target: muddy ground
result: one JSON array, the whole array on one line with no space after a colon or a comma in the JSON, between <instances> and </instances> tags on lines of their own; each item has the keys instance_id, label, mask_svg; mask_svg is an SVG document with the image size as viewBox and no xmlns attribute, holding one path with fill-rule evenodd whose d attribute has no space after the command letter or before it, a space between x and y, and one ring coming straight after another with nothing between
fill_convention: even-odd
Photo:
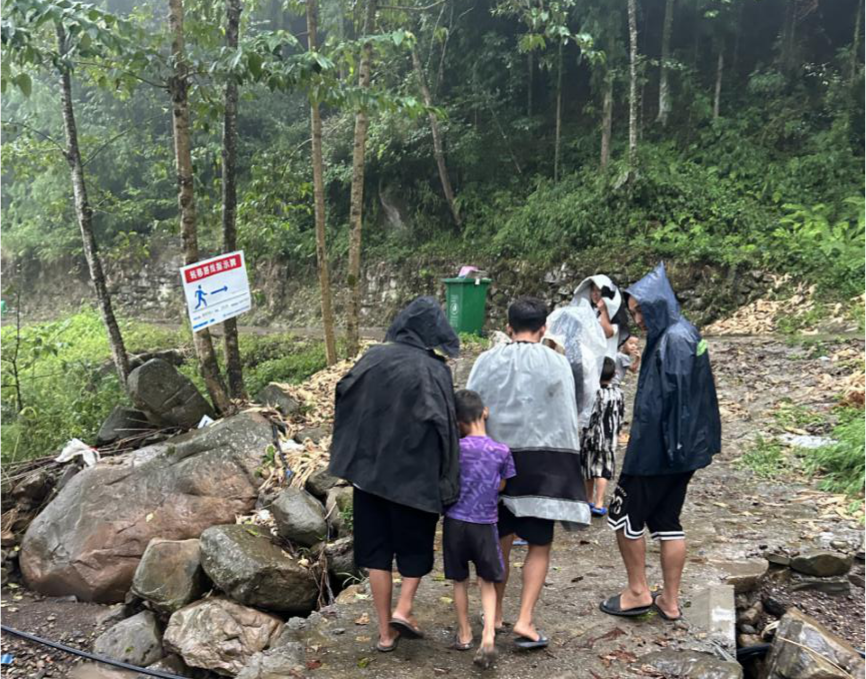
<instances>
[{"instance_id":1,"label":"muddy ground","mask_svg":"<svg viewBox=\"0 0 866 679\"><path fill-rule=\"evenodd\" d=\"M433 575L422 582L417 601L417 618L428 634L426 640L402 642L395 653L384 655L371 650L375 637L375 622L364 623L363 613L372 613L370 600L365 593L344 593L339 604L325 612L324 621L305 636L310 676L324 679L362 676L388 678L467 677L484 674L508 679L530 677L611 678L646 674L639 656L664 648L705 647L706 641L686 622L668 623L653 615L635 620L613 618L598 611L598 602L624 586L625 578L613 536L601 519L595 519L592 527L574 535L558 530L553 549L552 566L538 610L538 625L553 640L547 651L515 652L507 635L499 637L500 657L496 668L485 673L473 669L470 654L447 649L454 627L449 584L443 580L440 556ZM781 402L829 413L837 397L825 376L850 374L851 368L831 359L837 350L850 346L862 354L863 343L855 340L828 340L820 347L790 346L780 338L710 338L710 346L723 414L723 450L712 466L696 474L682 517L690 550L683 581L683 603L686 608L692 595L708 585L722 583L741 561L760 561L766 549L805 549L844 541L853 546L862 544L862 525L840 514L830 496L814 491L814 484L802 479L763 480L735 463L755 438L779 426L772 414ZM7 625L86 647L101 627L97 622L106 607L34 597L28 592L3 588L3 622ZM849 595L804 594L794 601L858 647L863 647L863 588L853 585ZM3 635L3 651L16 655L12 666L4 668L7 676L65 677L72 663L67 657L31 647ZM514 571L506 600L506 619L513 619L519 596L519 571ZM650 584L662 584L656 545L650 544L648 556ZM466 379L471 360L465 358L457 367L457 382ZM628 378L627 395L631 400L636 379ZM524 552L518 546L514 558L518 565ZM476 591L472 591L473 607L480 610Z\"/></svg>"}]
</instances>

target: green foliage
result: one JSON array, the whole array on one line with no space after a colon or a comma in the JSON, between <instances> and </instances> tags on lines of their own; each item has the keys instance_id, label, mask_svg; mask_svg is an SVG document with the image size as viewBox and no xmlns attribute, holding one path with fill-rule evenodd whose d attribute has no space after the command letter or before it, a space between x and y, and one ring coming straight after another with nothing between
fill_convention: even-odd
<instances>
[{"instance_id":1,"label":"green foliage","mask_svg":"<svg viewBox=\"0 0 866 679\"><path fill-rule=\"evenodd\" d=\"M240 344L245 384L248 392L253 396L270 382L296 383L304 380L314 373L325 368L327 364L323 342L300 339L290 336L267 336L241 335Z\"/></svg>"},{"instance_id":2,"label":"green foliage","mask_svg":"<svg viewBox=\"0 0 866 679\"><path fill-rule=\"evenodd\" d=\"M749 469L762 478L776 478L789 473L796 468L796 460L786 452L786 448L779 442L774 439L767 439L759 435L750 447L736 462L737 467Z\"/></svg>"},{"instance_id":3,"label":"green foliage","mask_svg":"<svg viewBox=\"0 0 866 679\"><path fill-rule=\"evenodd\" d=\"M866 455L866 433L864 433L864 414L862 409L849 408L843 411L839 418L839 424L834 428L832 436L839 442L832 445L803 452L805 471L820 475L819 487L830 492L844 493L852 497L862 497L864 490L864 479L866 479L866 467L864 467L864 455Z\"/></svg>"}]
</instances>

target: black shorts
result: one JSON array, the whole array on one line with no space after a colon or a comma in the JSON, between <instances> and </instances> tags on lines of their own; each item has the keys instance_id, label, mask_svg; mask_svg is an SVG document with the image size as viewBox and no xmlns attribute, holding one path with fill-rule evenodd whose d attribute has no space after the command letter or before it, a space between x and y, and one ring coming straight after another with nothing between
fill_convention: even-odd
<instances>
[{"instance_id":1,"label":"black shorts","mask_svg":"<svg viewBox=\"0 0 866 679\"><path fill-rule=\"evenodd\" d=\"M500 537L515 534L531 545L545 546L552 543L554 532L554 520L532 517L516 517L501 501L498 507L498 532Z\"/></svg>"},{"instance_id":2,"label":"black shorts","mask_svg":"<svg viewBox=\"0 0 866 679\"><path fill-rule=\"evenodd\" d=\"M504 577L504 563L499 542L499 538L495 524L477 524L446 517L444 521L443 536L443 552L445 577L450 580L463 581L469 578L469 562L474 563L477 576L488 582L501 582Z\"/></svg>"},{"instance_id":3,"label":"black shorts","mask_svg":"<svg viewBox=\"0 0 866 679\"><path fill-rule=\"evenodd\" d=\"M354 555L356 567L391 571L395 556L397 561L397 570L404 577L421 577L432 571L434 560L434 541L439 515L402 505L355 488L353 502Z\"/></svg>"},{"instance_id":4,"label":"black shorts","mask_svg":"<svg viewBox=\"0 0 866 679\"><path fill-rule=\"evenodd\" d=\"M626 537L630 539L638 539L644 537L645 527L648 527L652 538L660 540L681 540L685 538L680 519L688 485L694 473L694 471L677 474L650 476L635 476L621 474L609 505L608 525L615 530L623 530Z\"/></svg>"}]
</instances>

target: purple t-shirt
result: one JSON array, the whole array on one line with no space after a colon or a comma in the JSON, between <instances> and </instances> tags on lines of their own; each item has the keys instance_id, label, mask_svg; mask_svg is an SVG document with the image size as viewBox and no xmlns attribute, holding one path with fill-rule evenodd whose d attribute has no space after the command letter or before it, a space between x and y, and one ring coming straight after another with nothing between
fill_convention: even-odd
<instances>
[{"instance_id":1,"label":"purple t-shirt","mask_svg":"<svg viewBox=\"0 0 866 679\"><path fill-rule=\"evenodd\" d=\"M485 524L497 524L498 514L499 488L501 480L510 478L516 475L512 454L507 446L485 436L468 436L460 439L460 462L461 484L459 500L446 511L446 517L472 523Z\"/></svg>"}]
</instances>

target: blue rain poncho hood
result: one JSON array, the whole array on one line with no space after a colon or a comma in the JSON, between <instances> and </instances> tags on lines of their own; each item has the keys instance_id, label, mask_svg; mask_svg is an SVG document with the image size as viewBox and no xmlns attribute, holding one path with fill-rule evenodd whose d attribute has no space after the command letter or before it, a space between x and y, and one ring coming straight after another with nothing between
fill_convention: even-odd
<instances>
[{"instance_id":1,"label":"blue rain poncho hood","mask_svg":"<svg viewBox=\"0 0 866 679\"><path fill-rule=\"evenodd\" d=\"M641 363L630 436L622 471L632 475L660 475L692 471L709 465L713 456L721 450L721 426L717 396L706 341L702 339L696 328L683 317L662 263L625 291L627 297L633 297L640 306L647 332L647 340Z\"/></svg>"}]
</instances>

